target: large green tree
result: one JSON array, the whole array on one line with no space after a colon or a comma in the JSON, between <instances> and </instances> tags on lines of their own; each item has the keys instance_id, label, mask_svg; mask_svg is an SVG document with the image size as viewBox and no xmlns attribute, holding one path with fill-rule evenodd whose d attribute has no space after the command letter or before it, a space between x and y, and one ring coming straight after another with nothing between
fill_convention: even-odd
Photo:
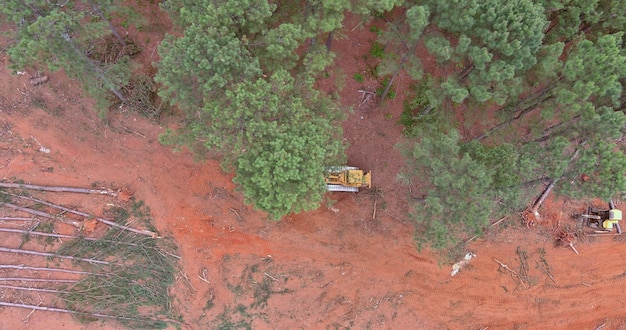
<instances>
[{"instance_id":1,"label":"large green tree","mask_svg":"<svg viewBox=\"0 0 626 330\"><path fill-rule=\"evenodd\" d=\"M490 217L494 215L496 202L511 184L517 184L520 179L508 171L513 167L517 167L517 155L506 150L478 150L481 146L474 146L470 152L463 148L459 132L450 128L447 132L440 131L430 132L421 136L419 140L406 149L407 169L402 175L411 180L419 180L424 186L423 191L425 195L424 199L412 203L413 212L410 217L416 224L416 239L420 247L426 245L436 249L445 249L450 248L473 235L480 235L488 225ZM509 167L504 171L488 166L502 161L500 165Z\"/></svg>"},{"instance_id":2,"label":"large green tree","mask_svg":"<svg viewBox=\"0 0 626 330\"><path fill-rule=\"evenodd\" d=\"M323 170L325 164L341 162L344 158L341 131L338 125L342 116L328 97L315 90L312 75L328 64L326 52L312 46L301 56L296 55L295 49L311 38L339 27L337 9L322 1L307 3L298 16L277 20L279 6L265 1L201 1L169 0L163 5L183 34L168 36L159 48L161 59L156 65L159 71L155 79L163 85L162 96L185 111L188 119L185 126L164 136L162 142L192 145L199 151L210 150L221 154L226 169L235 171L235 180L248 202L277 219L288 213L313 209L320 205L324 192Z\"/></svg>"}]
</instances>

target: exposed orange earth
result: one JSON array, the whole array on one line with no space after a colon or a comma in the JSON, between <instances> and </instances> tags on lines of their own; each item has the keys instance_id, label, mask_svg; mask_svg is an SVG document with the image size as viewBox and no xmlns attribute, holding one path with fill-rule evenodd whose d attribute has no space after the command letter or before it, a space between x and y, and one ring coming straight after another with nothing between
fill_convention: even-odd
<instances>
[{"instance_id":1,"label":"exposed orange earth","mask_svg":"<svg viewBox=\"0 0 626 330\"><path fill-rule=\"evenodd\" d=\"M264 214L245 204L231 181L232 175L223 173L215 160L196 161L189 151L177 153L159 144L158 137L170 123L156 124L123 109L110 114L106 123L96 115L92 101L81 96L77 84L67 80L63 73L48 73L50 80L39 86L28 85L29 75L10 75L4 53L0 58L0 180L20 179L32 184L89 187L94 183L123 189L125 197L143 200L150 207L159 233L173 238L179 244L180 270L171 292L173 306L190 329L211 329L226 325L248 324L254 329L597 329L626 329L626 307L622 300L626 293L626 246L621 239L601 238L575 244L579 254L566 247L557 247L549 225L526 228L515 214L493 229L491 234L468 243L468 250L477 256L453 278L451 264L440 264L432 252L415 250L412 226L406 217L408 189L396 179L404 163L395 145L402 140L399 118L408 77L398 78L397 97L380 107L365 101L359 90L374 90L375 80L355 81L352 75L367 69L364 58L375 35L366 28L356 28L360 19L349 16L332 48L338 55L330 77L319 86L327 91L338 85L344 107L353 109L343 126L348 148L349 164L373 171L377 193L334 193L328 196L337 202L312 212L288 216L278 223L267 219ZM0 329L123 329L113 321L81 324L70 315L0 306ZM550 199L539 211L548 224L574 224L572 217L583 210L584 205ZM271 294L260 300L254 294L261 284L269 286ZM152 43L144 46L144 53L151 53L158 39L152 34ZM80 205L98 214L104 204ZM517 278L526 263L526 282ZM0 262L10 262L12 256L0 253ZM39 152L40 144L52 152ZM157 59L146 56L146 64Z\"/></svg>"}]
</instances>

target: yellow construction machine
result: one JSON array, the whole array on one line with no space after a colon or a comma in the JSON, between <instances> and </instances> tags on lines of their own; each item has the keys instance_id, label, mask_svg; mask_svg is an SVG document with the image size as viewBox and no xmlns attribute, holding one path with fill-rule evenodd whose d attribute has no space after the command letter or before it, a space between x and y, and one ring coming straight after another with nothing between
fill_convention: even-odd
<instances>
[{"instance_id":1,"label":"yellow construction machine","mask_svg":"<svg viewBox=\"0 0 626 330\"><path fill-rule=\"evenodd\" d=\"M582 215L586 226L592 229L595 234L611 234L614 228L619 236L621 233L620 221L622 220L622 211L616 208L612 199L609 203L609 209L602 209L588 206L587 213Z\"/></svg>"},{"instance_id":2,"label":"yellow construction machine","mask_svg":"<svg viewBox=\"0 0 626 330\"><path fill-rule=\"evenodd\" d=\"M343 166L328 166L325 170L325 181L327 185L327 190L332 192L336 191L351 192L358 192L360 188L371 188L371 172L366 172L355 167Z\"/></svg>"}]
</instances>

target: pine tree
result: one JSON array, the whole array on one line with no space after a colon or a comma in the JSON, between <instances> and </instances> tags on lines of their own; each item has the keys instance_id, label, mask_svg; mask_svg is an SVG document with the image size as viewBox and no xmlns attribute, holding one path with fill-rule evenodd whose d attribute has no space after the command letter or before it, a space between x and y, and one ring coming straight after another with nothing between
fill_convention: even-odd
<instances>
[{"instance_id":1,"label":"pine tree","mask_svg":"<svg viewBox=\"0 0 626 330\"><path fill-rule=\"evenodd\" d=\"M75 6L51 4L45 1L35 1L28 3L21 1L8 1L6 5L0 6L0 13L4 14L6 19L13 22L16 27L16 42L9 48L7 52L11 60L11 67L15 70L20 70L30 66L43 66L53 71L61 69L65 70L69 76L80 81L87 92L97 100L101 109L106 109L110 103L109 93L112 92L121 102L125 102L126 98L120 91L120 86L125 85L130 74L130 66L126 57L117 63L104 64L96 62L87 56L86 52L94 41L109 33L107 28L113 25L105 25L105 21L96 21L86 18L86 12ZM100 13L104 14L101 8Z\"/></svg>"}]
</instances>

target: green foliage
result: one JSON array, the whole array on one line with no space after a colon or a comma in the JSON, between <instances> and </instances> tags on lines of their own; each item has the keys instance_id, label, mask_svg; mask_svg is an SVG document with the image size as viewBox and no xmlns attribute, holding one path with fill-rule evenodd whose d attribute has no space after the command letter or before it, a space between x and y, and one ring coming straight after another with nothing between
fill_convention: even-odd
<instances>
[{"instance_id":1,"label":"green foliage","mask_svg":"<svg viewBox=\"0 0 626 330\"><path fill-rule=\"evenodd\" d=\"M606 0L596 1L574 0L540 0L546 12L552 21L552 25L547 35L549 42L562 41L569 41L581 35L588 34L593 36L595 35L610 34L625 30L626 26L626 15L624 15L624 9L626 6L626 1L622 0Z\"/></svg>"},{"instance_id":2,"label":"green foliage","mask_svg":"<svg viewBox=\"0 0 626 330\"><path fill-rule=\"evenodd\" d=\"M622 39L625 33L621 32L615 34L603 35L595 42L584 40L576 44L566 60L562 73L567 83L562 87L576 95L576 101L586 101L592 98L596 104L604 104L614 106L620 105L619 99L623 90L621 82L626 76L626 55L622 47Z\"/></svg>"},{"instance_id":3,"label":"green foliage","mask_svg":"<svg viewBox=\"0 0 626 330\"><path fill-rule=\"evenodd\" d=\"M447 133L437 132L425 135L408 151L407 160L409 167L409 176L419 176L428 180L428 185L425 202L413 205L414 213L410 216L416 222L416 236L419 246L428 245L435 249L444 249L449 248L457 244L468 235L480 235L489 222L489 217L494 207L493 179L488 168L474 159L467 153L462 152L460 145L460 136L456 130L451 130Z\"/></svg>"},{"instance_id":4,"label":"green foliage","mask_svg":"<svg viewBox=\"0 0 626 330\"><path fill-rule=\"evenodd\" d=\"M376 89L376 95L380 97L387 88L389 85L391 81L391 77L387 76L388 77L384 77L380 83L381 85L377 88ZM394 99L396 95L395 91L392 90L392 86L389 86L390 90L388 92L387 96L388 98L393 100Z\"/></svg>"},{"instance_id":5,"label":"green foliage","mask_svg":"<svg viewBox=\"0 0 626 330\"><path fill-rule=\"evenodd\" d=\"M247 201L254 203L257 208L267 211L273 218L278 219L287 213L313 209L319 207L325 190L322 173L324 164L332 158L339 157L343 151L341 143L337 136L340 132L332 124L335 118L327 103L322 102L315 104L316 112L306 106L306 101L298 93L297 88L311 88L306 85L298 87L285 71L275 73L269 83L264 80L259 80L253 84L242 83L237 94L231 97L232 103L225 109L216 109L216 115L220 112L231 112L235 119L251 117L246 121L245 134L232 140L223 136L220 143L228 146L229 150L245 150L237 157L234 182L239 183ZM225 123L234 122L226 118ZM311 89L310 94L317 94Z\"/></svg>"},{"instance_id":6,"label":"green foliage","mask_svg":"<svg viewBox=\"0 0 626 330\"><path fill-rule=\"evenodd\" d=\"M405 33L407 39L411 40L420 35L425 22L429 22L445 33L431 32L425 36L425 45L429 52L435 56L439 64L451 61L463 68L461 77L456 78L460 85L454 86L446 82L442 89L447 90L447 95L457 103L463 102L468 96L479 102L495 101L501 105L508 99L518 95L520 91L520 77L537 63L537 54L541 46L547 24L543 7L530 0L514 0L463 1L455 0L438 1L432 0L409 9L406 13L416 16L417 27L411 29L417 32ZM459 36L455 47L452 47L452 41L448 36ZM414 15L413 11L421 13Z\"/></svg>"},{"instance_id":7,"label":"green foliage","mask_svg":"<svg viewBox=\"0 0 626 330\"><path fill-rule=\"evenodd\" d=\"M361 83L364 82L364 77L362 73L356 73L353 75L353 79L357 82Z\"/></svg>"},{"instance_id":8,"label":"green foliage","mask_svg":"<svg viewBox=\"0 0 626 330\"><path fill-rule=\"evenodd\" d=\"M174 282L175 260L172 256L175 249L171 241L164 239L156 239L123 230L112 228L101 238L95 241L79 239L64 242L57 253L64 255L101 260L106 260L111 263L85 266L85 270L94 273L85 277L77 283L61 291L61 296L68 309L74 311L85 321L92 321L93 313L115 316L119 322L133 328L166 328L167 324L159 319L160 317L171 318L171 303L167 288ZM116 222L125 224L131 212L142 219L148 211L142 203L133 203L135 209L130 211L123 208L108 209L105 213L114 216Z\"/></svg>"},{"instance_id":9,"label":"green foliage","mask_svg":"<svg viewBox=\"0 0 626 330\"><path fill-rule=\"evenodd\" d=\"M121 101L127 101L119 90L128 81L132 68L126 58L110 63L104 63L95 61L87 55L96 41L111 33L116 31L110 22L100 19L88 19L91 12L78 10L79 7L52 4L42 1L32 1L28 3L20 1L8 1L7 5L0 6L0 12L8 20L16 24L16 42L10 46L7 52L11 60L11 68L18 71L30 66L44 67L52 71L64 69L70 77L80 81L87 92L96 99L100 110L105 110L113 103L111 91ZM104 18L104 13L117 11L119 7L113 6L110 2L104 1L97 5L89 3L88 8L95 8Z\"/></svg>"},{"instance_id":10,"label":"green foliage","mask_svg":"<svg viewBox=\"0 0 626 330\"><path fill-rule=\"evenodd\" d=\"M342 131L333 124L341 118L329 101L312 88L312 81L308 79L294 80L287 71L280 70L266 80L247 81L234 85L232 90L225 91L224 102L217 99L206 103L199 114L204 120L190 123L183 134L187 134L187 140L202 140L204 148L220 150L224 156L225 163L235 170L235 179L247 201L277 219L288 213L317 208L320 204L325 191L322 173L325 164L342 159L343 149L340 137Z\"/></svg>"},{"instance_id":11,"label":"green foliage","mask_svg":"<svg viewBox=\"0 0 626 330\"><path fill-rule=\"evenodd\" d=\"M427 39L425 43L426 47L430 53L436 56L438 63L441 63L450 60L453 50L449 41L445 38L440 36L435 36L437 37L432 37Z\"/></svg>"},{"instance_id":12,"label":"green foliage","mask_svg":"<svg viewBox=\"0 0 626 330\"><path fill-rule=\"evenodd\" d=\"M373 42L372 44L369 52L372 57L375 58L381 59L384 58L385 46L382 44L377 42Z\"/></svg>"},{"instance_id":13,"label":"green foliage","mask_svg":"<svg viewBox=\"0 0 626 330\"><path fill-rule=\"evenodd\" d=\"M429 23L429 19L430 13L427 7L421 6L413 6L407 10L406 15L406 22L410 29L408 33L408 37L409 41L413 43L418 41L420 39L425 28Z\"/></svg>"},{"instance_id":14,"label":"green foliage","mask_svg":"<svg viewBox=\"0 0 626 330\"><path fill-rule=\"evenodd\" d=\"M154 79L165 87L160 91L160 96L188 110L195 109L203 106L204 100L214 98L221 90L234 81L252 79L261 75L261 70L258 60L251 55L247 49L233 33L223 29L214 29L210 31L199 25L193 25L185 29L184 37L167 36L159 47L161 59L157 64L158 72Z\"/></svg>"},{"instance_id":15,"label":"green foliage","mask_svg":"<svg viewBox=\"0 0 626 330\"><path fill-rule=\"evenodd\" d=\"M407 96L405 99L404 104L403 111L400 117L400 122L404 127L404 131L405 135L412 136L416 135L413 130L421 124L420 112L430 106L430 103L427 96L428 87L426 78L420 82L415 83L410 86ZM422 126L428 126L427 124Z\"/></svg>"},{"instance_id":16,"label":"green foliage","mask_svg":"<svg viewBox=\"0 0 626 330\"><path fill-rule=\"evenodd\" d=\"M344 156L340 129L336 124L342 118L331 101L313 88L313 77L323 73L335 56L315 41L319 34L331 32L340 27L345 10L354 6L350 1L324 0L309 1L299 10L293 6L278 6L265 1L208 1L168 0L162 6L184 32L182 36L167 36L159 49L162 60L155 65L160 69L155 79L164 86L160 95L185 110L189 118L185 126L175 133L171 132L161 137L162 142L176 145L187 144L200 153L212 150L222 155L224 168L236 172L233 181L237 183L246 200L276 219L288 213L317 208L320 204L325 191L322 173L324 165L341 161ZM295 51L306 39L308 47L301 56Z\"/></svg>"},{"instance_id":17,"label":"green foliage","mask_svg":"<svg viewBox=\"0 0 626 330\"><path fill-rule=\"evenodd\" d=\"M442 83L441 86L445 93L447 95L456 103L462 103L469 95L468 90L460 85L455 79L449 78L446 82Z\"/></svg>"}]
</instances>

